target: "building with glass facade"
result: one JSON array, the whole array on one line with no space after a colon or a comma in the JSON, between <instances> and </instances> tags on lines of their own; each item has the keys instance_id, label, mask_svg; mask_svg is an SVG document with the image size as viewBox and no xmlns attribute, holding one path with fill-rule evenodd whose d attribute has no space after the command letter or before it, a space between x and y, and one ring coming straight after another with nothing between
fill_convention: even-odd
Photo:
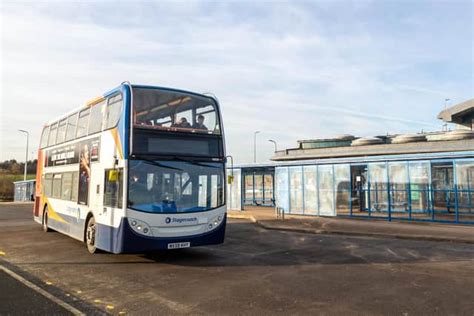
<instances>
[{"instance_id":1,"label":"building with glass facade","mask_svg":"<svg viewBox=\"0 0 474 316\"><path fill-rule=\"evenodd\" d=\"M474 132L465 126L456 130L426 134L385 136L381 138L359 139L355 138L350 145L335 146L333 141L325 148L321 140L317 140L317 146L308 146L284 150L276 153L272 163L241 165L228 170L228 174L234 173L234 182L228 185L228 204L230 209L242 209L247 205L275 206L281 208L285 213L314 216L339 216L383 219L390 220L433 221L468 224L474 224ZM468 121L463 115L471 117L474 112L474 100L471 100L471 107L462 106L463 113L449 116L454 117L464 124Z\"/></svg>"}]
</instances>

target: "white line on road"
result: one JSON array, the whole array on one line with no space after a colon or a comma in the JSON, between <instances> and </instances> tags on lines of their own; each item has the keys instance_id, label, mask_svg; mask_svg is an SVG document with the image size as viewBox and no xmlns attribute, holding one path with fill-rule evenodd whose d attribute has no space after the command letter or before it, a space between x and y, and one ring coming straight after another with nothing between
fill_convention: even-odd
<instances>
[{"instance_id":1,"label":"white line on road","mask_svg":"<svg viewBox=\"0 0 474 316\"><path fill-rule=\"evenodd\" d=\"M55 303L59 305L75 315L84 315L86 314L82 312L70 305L56 297L47 292L34 284L27 280L10 270L3 266L0 266L0 269L23 284L41 294Z\"/></svg>"}]
</instances>

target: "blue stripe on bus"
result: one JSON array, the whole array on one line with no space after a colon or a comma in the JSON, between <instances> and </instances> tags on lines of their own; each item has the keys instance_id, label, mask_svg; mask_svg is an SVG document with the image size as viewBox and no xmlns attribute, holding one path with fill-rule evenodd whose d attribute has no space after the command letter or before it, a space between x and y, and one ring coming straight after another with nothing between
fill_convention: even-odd
<instances>
[{"instance_id":1,"label":"blue stripe on bus","mask_svg":"<svg viewBox=\"0 0 474 316\"><path fill-rule=\"evenodd\" d=\"M99 249L114 253L140 253L159 250L167 250L169 243L186 242L190 242L190 247L218 244L223 243L225 234L226 222L226 216L220 226L216 229L210 232L198 235L183 237L171 237L163 238L142 236L135 233L129 225L127 218L122 218L119 228L117 228L96 223L96 244Z\"/></svg>"},{"instance_id":2,"label":"blue stripe on bus","mask_svg":"<svg viewBox=\"0 0 474 316\"><path fill-rule=\"evenodd\" d=\"M130 117L129 112L130 114L131 100L131 93L128 85L122 85L122 89L124 102L124 109L123 114L121 118L121 122L119 125L119 134L121 138L122 144L122 151L125 159L128 159L129 151L128 152L130 137Z\"/></svg>"}]
</instances>

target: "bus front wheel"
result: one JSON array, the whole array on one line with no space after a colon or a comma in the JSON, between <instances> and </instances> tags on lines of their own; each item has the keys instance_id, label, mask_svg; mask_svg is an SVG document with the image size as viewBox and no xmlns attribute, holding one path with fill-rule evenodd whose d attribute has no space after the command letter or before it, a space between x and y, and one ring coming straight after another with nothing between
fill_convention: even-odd
<instances>
[{"instance_id":1,"label":"bus front wheel","mask_svg":"<svg viewBox=\"0 0 474 316\"><path fill-rule=\"evenodd\" d=\"M50 232L50 230L48 226L48 208L46 205L43 212L42 227L42 228L44 232Z\"/></svg>"},{"instance_id":2,"label":"bus front wheel","mask_svg":"<svg viewBox=\"0 0 474 316\"><path fill-rule=\"evenodd\" d=\"M96 224L95 220L93 216L91 216L87 222L85 238L86 243L89 253L93 254L97 252L96 241Z\"/></svg>"}]
</instances>

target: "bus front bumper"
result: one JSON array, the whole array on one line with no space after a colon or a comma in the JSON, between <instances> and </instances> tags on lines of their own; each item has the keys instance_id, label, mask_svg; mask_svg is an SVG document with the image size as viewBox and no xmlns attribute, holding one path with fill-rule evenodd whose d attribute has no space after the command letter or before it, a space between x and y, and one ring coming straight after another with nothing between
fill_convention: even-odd
<instances>
[{"instance_id":1,"label":"bus front bumper","mask_svg":"<svg viewBox=\"0 0 474 316\"><path fill-rule=\"evenodd\" d=\"M181 237L168 237L164 238L154 237L150 237L139 235L133 231L128 222L127 218L122 218L119 228L96 224L96 247L102 250L113 253L139 253L150 252L160 250L167 250L169 244L184 243L189 243L191 247L219 244L224 242L226 223L226 215L221 224L216 228L209 232L203 234Z\"/></svg>"}]
</instances>

